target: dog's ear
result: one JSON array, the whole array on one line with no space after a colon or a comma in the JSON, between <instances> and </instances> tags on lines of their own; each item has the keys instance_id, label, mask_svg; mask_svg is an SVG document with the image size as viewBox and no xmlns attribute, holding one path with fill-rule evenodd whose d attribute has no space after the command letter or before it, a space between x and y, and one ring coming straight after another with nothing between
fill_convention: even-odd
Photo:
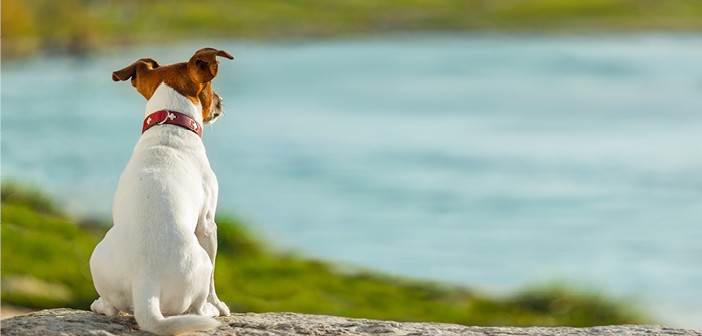
<instances>
[{"instance_id":1,"label":"dog's ear","mask_svg":"<svg viewBox=\"0 0 702 336\"><path fill-rule=\"evenodd\" d=\"M130 79L134 80L134 78L138 73L140 71L145 70L143 69L151 70L159 67L160 65L156 60L149 58L143 58L122 69L113 72L112 77L113 81L124 81Z\"/></svg>"},{"instance_id":2,"label":"dog's ear","mask_svg":"<svg viewBox=\"0 0 702 336\"><path fill-rule=\"evenodd\" d=\"M191 58L188 63L188 67L195 81L201 83L209 82L217 75L218 69L218 62L215 57L219 56L234 60L234 57L225 51L212 48L204 48L197 51Z\"/></svg>"}]
</instances>

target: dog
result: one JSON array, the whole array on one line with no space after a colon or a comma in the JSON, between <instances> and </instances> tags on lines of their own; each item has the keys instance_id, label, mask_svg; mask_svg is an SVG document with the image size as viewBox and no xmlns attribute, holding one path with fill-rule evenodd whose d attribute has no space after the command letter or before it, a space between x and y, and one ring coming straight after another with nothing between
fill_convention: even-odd
<instances>
[{"instance_id":1,"label":"dog","mask_svg":"<svg viewBox=\"0 0 702 336\"><path fill-rule=\"evenodd\" d=\"M133 313L141 329L160 335L170 335L217 328L219 324L213 317L230 315L229 309L216 295L214 283L214 268L217 249L217 230L215 215L218 193L217 179L210 166L201 137L203 124L212 124L222 113L222 98L213 92L211 82L218 72L218 57L234 59L228 52L211 48L204 48L196 52L189 61L162 66L155 59L143 58L112 74L113 81L129 81L147 99L142 134L120 178L113 202L113 225L93 251L90 261L90 267L94 284L99 297L91 306L91 311L113 317L121 312Z\"/></svg>"}]
</instances>

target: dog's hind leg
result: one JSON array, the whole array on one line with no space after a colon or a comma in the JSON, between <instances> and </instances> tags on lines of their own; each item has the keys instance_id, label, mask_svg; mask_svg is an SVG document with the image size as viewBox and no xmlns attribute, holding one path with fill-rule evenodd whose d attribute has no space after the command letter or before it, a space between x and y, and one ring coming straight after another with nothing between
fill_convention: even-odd
<instances>
[{"instance_id":1,"label":"dog's hind leg","mask_svg":"<svg viewBox=\"0 0 702 336\"><path fill-rule=\"evenodd\" d=\"M109 316L115 316L119 314L119 310L102 297L100 297L92 303L90 307L93 312Z\"/></svg>"}]
</instances>

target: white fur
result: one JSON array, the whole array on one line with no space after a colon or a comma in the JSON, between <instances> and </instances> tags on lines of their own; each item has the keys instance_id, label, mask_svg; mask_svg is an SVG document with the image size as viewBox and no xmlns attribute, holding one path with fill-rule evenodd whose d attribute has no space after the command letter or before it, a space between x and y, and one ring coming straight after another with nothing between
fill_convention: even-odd
<instances>
[{"instance_id":1,"label":"white fur","mask_svg":"<svg viewBox=\"0 0 702 336\"><path fill-rule=\"evenodd\" d=\"M145 109L145 117L154 112L165 109L171 110L183 113L193 118L201 124L203 123L202 108L200 104L195 104L191 101L164 83L162 83L154 92L151 98L147 101Z\"/></svg>"},{"instance_id":2,"label":"white fur","mask_svg":"<svg viewBox=\"0 0 702 336\"><path fill-rule=\"evenodd\" d=\"M195 133L177 126L165 125L150 128L141 136L127 165L121 176L113 202L113 226L94 250L90 262L94 284L100 296L90 307L94 312L115 316L119 311L132 312L142 329L158 334L173 334L214 328L220 324L210 317L229 315L229 308L216 297L213 274L216 251L216 225L214 220L218 191L216 177L209 164L202 141ZM147 104L146 115L164 108L182 112L202 122L201 108L162 82ZM186 313L193 315L163 317Z\"/></svg>"}]
</instances>

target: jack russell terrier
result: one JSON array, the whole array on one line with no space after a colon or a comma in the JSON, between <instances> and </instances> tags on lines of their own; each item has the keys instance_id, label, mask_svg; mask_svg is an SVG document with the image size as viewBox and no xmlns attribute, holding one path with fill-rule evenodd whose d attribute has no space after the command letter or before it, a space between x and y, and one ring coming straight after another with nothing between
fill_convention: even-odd
<instances>
[{"instance_id":1,"label":"jack russell terrier","mask_svg":"<svg viewBox=\"0 0 702 336\"><path fill-rule=\"evenodd\" d=\"M124 312L132 312L141 329L157 334L169 335L216 328L219 324L213 317L230 315L229 309L216 295L214 283L214 267L217 248L217 231L215 216L218 194L218 183L209 163L201 137L203 124L213 123L222 113L222 99L212 91L211 80L217 75L218 65L217 56L234 59L227 51L205 48L196 52L189 61L165 66L150 58L144 58L112 74L113 81L130 80L139 93L147 99L142 134L120 179L113 202L113 226L94 250L90 260L90 266L95 288L100 296L90 307L94 312L111 316Z\"/></svg>"}]
</instances>

